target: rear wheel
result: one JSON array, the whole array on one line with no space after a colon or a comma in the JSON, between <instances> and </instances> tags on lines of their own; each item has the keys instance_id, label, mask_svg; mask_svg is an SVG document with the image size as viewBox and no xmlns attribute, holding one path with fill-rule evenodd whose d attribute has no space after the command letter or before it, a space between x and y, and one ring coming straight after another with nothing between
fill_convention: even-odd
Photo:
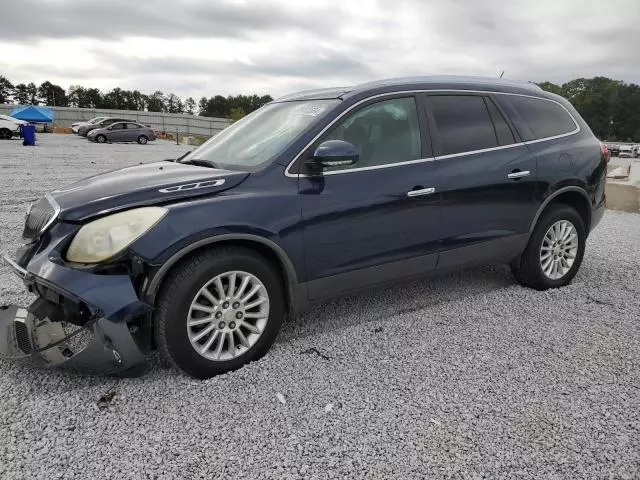
<instances>
[{"instance_id":1,"label":"rear wheel","mask_svg":"<svg viewBox=\"0 0 640 480\"><path fill-rule=\"evenodd\" d=\"M144 135L140 135L137 139L137 142L140 144L146 144L148 142L148 138Z\"/></svg>"},{"instance_id":2,"label":"rear wheel","mask_svg":"<svg viewBox=\"0 0 640 480\"><path fill-rule=\"evenodd\" d=\"M277 335L286 312L283 286L278 274L265 259L251 250L240 248L221 248L196 254L174 270L164 284L157 301L154 325L157 345L163 358L195 378L206 378L236 369L263 356L269 350Z\"/></svg>"},{"instance_id":3,"label":"rear wheel","mask_svg":"<svg viewBox=\"0 0 640 480\"><path fill-rule=\"evenodd\" d=\"M9 129L3 128L4 129L0 129L0 139L6 140L10 140L12 137L12 133Z\"/></svg>"},{"instance_id":4,"label":"rear wheel","mask_svg":"<svg viewBox=\"0 0 640 480\"><path fill-rule=\"evenodd\" d=\"M104 135L101 134L96 136L96 141L99 143L105 143L106 141L107 140L105 135Z\"/></svg>"},{"instance_id":5,"label":"rear wheel","mask_svg":"<svg viewBox=\"0 0 640 480\"><path fill-rule=\"evenodd\" d=\"M552 206L545 211L532 233L528 246L522 255L511 264L511 269L517 281L523 285L539 290L562 287L570 283L579 269L583 258L586 241L586 233L583 218L570 206L558 204Z\"/></svg>"}]
</instances>

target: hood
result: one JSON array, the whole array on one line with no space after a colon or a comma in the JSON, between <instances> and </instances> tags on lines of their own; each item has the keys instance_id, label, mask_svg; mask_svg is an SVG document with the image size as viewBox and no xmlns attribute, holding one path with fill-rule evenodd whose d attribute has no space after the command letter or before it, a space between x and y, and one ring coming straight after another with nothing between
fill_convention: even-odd
<instances>
[{"instance_id":1,"label":"hood","mask_svg":"<svg viewBox=\"0 0 640 480\"><path fill-rule=\"evenodd\" d=\"M204 167L164 161L135 166L101 174L81 180L61 189L53 191L51 195L60 207L59 219L69 221L81 221L97 215L114 212L132 207L164 203L175 200L214 194L235 187L248 177L249 173Z\"/></svg>"}]
</instances>

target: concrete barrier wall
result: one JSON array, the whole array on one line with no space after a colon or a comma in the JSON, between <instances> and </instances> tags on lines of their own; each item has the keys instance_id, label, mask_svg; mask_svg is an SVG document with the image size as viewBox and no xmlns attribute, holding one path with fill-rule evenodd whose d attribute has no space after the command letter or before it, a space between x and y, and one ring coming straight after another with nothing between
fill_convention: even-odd
<instances>
[{"instance_id":1,"label":"concrete barrier wall","mask_svg":"<svg viewBox=\"0 0 640 480\"><path fill-rule=\"evenodd\" d=\"M172 133L178 132L182 134L212 136L227 127L230 123L229 119L214 118L183 114L173 114L169 113L100 109L87 109L68 107L47 107L55 112L54 126L63 127L71 127L72 123L83 121L99 116L120 117L133 120L148 125L157 130ZM11 111L17 106L13 105L0 105L0 114L10 115Z\"/></svg>"}]
</instances>

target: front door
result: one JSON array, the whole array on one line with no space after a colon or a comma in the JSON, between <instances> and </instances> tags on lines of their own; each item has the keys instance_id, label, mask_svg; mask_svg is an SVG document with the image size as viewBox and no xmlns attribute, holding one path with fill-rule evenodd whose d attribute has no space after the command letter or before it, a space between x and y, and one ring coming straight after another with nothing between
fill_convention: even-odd
<instances>
[{"instance_id":1,"label":"front door","mask_svg":"<svg viewBox=\"0 0 640 480\"><path fill-rule=\"evenodd\" d=\"M440 209L438 199L439 181L427 131L426 116L418 108L415 96L405 96L365 102L348 113L319 138L301 158L303 162L309 159L317 145L326 140L344 140L356 145L361 155L354 165L330 168L319 175L301 175L299 181L304 229L305 263L309 297L315 299L430 271L436 267L440 220Z\"/></svg>"},{"instance_id":2,"label":"front door","mask_svg":"<svg viewBox=\"0 0 640 480\"><path fill-rule=\"evenodd\" d=\"M442 223L442 249L438 269L448 269L465 265L495 260L508 260L524 248L528 237L527 233L534 214L534 202L536 179L536 160L526 145L519 141L514 130L506 120L490 94L443 93L424 95L433 138L434 149L441 179Z\"/></svg>"},{"instance_id":3,"label":"front door","mask_svg":"<svg viewBox=\"0 0 640 480\"><path fill-rule=\"evenodd\" d=\"M125 141L127 132L125 123L115 123L110 126L110 132L109 137L110 141L117 142Z\"/></svg>"}]
</instances>

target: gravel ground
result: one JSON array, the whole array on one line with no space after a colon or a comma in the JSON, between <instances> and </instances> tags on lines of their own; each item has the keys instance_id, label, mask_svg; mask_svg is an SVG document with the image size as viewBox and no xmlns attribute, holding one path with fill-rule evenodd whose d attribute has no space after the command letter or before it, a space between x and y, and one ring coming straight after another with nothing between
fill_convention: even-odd
<instances>
[{"instance_id":1,"label":"gravel ground","mask_svg":"<svg viewBox=\"0 0 640 480\"><path fill-rule=\"evenodd\" d=\"M143 378L119 380L31 370L0 361L0 479L238 478L318 479L323 478L436 478L640 479L640 287L638 283L640 215L609 212L590 238L583 266L571 287L541 293L515 286L506 267L488 267L373 291L320 305L286 325L272 351L262 360L233 373L199 382L157 365ZM169 157L190 148L159 141L148 145L92 145L76 137L40 135L40 147L23 148L18 141L0 143L1 197L0 250L7 252L15 248L27 203L46 191L88 174L138 162ZM18 280L0 267L0 298L3 303L30 301Z\"/></svg>"}]
</instances>

